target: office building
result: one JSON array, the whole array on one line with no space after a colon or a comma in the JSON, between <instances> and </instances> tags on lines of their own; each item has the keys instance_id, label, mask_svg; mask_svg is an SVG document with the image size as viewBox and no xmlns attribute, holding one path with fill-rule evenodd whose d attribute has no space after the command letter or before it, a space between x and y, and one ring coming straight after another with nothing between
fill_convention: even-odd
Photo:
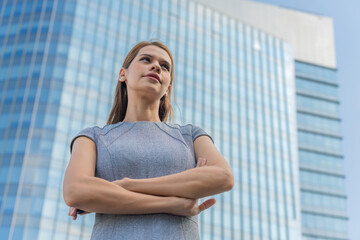
<instances>
[{"instance_id":1,"label":"office building","mask_svg":"<svg viewBox=\"0 0 360 240\"><path fill-rule=\"evenodd\" d=\"M345 183L344 165L341 145L342 141L340 127L339 104L336 57L333 20L328 17L260 3L247 1L226 1L220 5L215 1L201 1L200 2L220 11L235 17L239 20L279 38L292 46L295 70L297 130L298 134L298 149L301 205L301 228L303 239L347 239L347 225Z\"/></svg>"},{"instance_id":2,"label":"office building","mask_svg":"<svg viewBox=\"0 0 360 240\"><path fill-rule=\"evenodd\" d=\"M156 39L165 43L173 53L175 64L175 122L182 124L191 123L200 126L212 136L216 146L232 167L236 183L232 191L214 196L218 203L199 215L200 239L346 239L346 226L344 180L339 124L335 53L331 19L253 2L232 0L220 5L215 1L166 0L78 1L6 1L1 2L0 20L0 239L89 239L94 221L94 214L83 215L74 222L68 215L68 209L62 197L62 183L64 172L70 158L69 144L73 136L85 127L105 125L112 104L119 71L126 54L138 41ZM309 33L307 25L319 28ZM294 36L297 27L305 33ZM282 17L288 25L278 25Z\"/></svg>"}]
</instances>

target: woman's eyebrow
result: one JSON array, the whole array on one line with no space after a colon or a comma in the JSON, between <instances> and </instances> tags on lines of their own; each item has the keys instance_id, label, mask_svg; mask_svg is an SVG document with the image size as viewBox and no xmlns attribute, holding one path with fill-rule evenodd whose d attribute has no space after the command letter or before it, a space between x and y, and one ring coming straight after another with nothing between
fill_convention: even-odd
<instances>
[{"instance_id":1,"label":"woman's eyebrow","mask_svg":"<svg viewBox=\"0 0 360 240\"><path fill-rule=\"evenodd\" d=\"M168 64L170 63L165 60L161 59L161 61L165 62L169 67L172 65ZM148 54L142 54L138 56L143 56L143 55L151 57L154 57L152 55Z\"/></svg>"}]
</instances>

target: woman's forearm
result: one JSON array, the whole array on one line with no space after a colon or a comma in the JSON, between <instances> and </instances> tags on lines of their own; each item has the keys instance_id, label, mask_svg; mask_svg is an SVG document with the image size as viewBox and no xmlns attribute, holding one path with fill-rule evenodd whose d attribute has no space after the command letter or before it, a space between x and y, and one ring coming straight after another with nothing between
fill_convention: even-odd
<instances>
[{"instance_id":1,"label":"woman's forearm","mask_svg":"<svg viewBox=\"0 0 360 240\"><path fill-rule=\"evenodd\" d=\"M66 203L68 206L83 210L87 212L107 213L116 214L139 214L162 213L169 213L172 207L172 198L160 196L155 196L141 193L131 192L115 184L114 182L110 182L100 178L94 177L84 177L77 182L74 186L64 191L64 196Z\"/></svg>"},{"instance_id":2,"label":"woman's forearm","mask_svg":"<svg viewBox=\"0 0 360 240\"><path fill-rule=\"evenodd\" d=\"M154 178L138 179L134 179L126 178L121 181L113 181L129 191L141 193L165 196L175 196L196 199L221 193L230 190L232 187L227 173L220 168L213 166L205 166L207 167L194 168L178 173Z\"/></svg>"}]
</instances>

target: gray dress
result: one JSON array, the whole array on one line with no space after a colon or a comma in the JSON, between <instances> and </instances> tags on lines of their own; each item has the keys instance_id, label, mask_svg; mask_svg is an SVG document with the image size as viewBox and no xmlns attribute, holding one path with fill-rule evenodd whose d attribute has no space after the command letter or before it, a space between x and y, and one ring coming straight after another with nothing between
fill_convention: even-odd
<instances>
[{"instance_id":1,"label":"gray dress","mask_svg":"<svg viewBox=\"0 0 360 240\"><path fill-rule=\"evenodd\" d=\"M105 125L102 129L96 126L84 129L77 134L72 140L70 146L70 153L72 150L72 146L75 139L80 136L85 136L91 139L96 143L97 149L97 159L95 176L110 181L121 179L127 177L135 179L152 178L181 172L196 167L196 162L194 153L193 142L196 138L202 135L207 135L213 140L205 131L195 125L189 124L183 126L176 124L170 124L163 122L157 122L141 121L139 122L120 122L115 124ZM143 240L155 239L194 240L199 239L198 216L187 217L163 213L157 214L110 214L96 213L94 224L91 237L92 240L105 239L130 239Z\"/></svg>"}]
</instances>

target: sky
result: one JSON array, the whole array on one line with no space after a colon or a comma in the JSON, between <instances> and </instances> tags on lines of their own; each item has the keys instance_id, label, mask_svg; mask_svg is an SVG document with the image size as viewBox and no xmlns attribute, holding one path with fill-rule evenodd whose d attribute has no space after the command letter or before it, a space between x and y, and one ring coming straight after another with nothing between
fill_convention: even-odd
<instances>
[{"instance_id":1,"label":"sky","mask_svg":"<svg viewBox=\"0 0 360 240\"><path fill-rule=\"evenodd\" d=\"M337 0L254 0L256 1L307 12L333 18L334 22L336 53L338 73L339 89L341 126L343 139L342 147L345 158L346 190L348 199L347 204L347 209L349 220L349 240L360 240L360 188L357 186L360 181L360 83L360 13L360 0L345 0L341 1Z\"/></svg>"}]
</instances>

